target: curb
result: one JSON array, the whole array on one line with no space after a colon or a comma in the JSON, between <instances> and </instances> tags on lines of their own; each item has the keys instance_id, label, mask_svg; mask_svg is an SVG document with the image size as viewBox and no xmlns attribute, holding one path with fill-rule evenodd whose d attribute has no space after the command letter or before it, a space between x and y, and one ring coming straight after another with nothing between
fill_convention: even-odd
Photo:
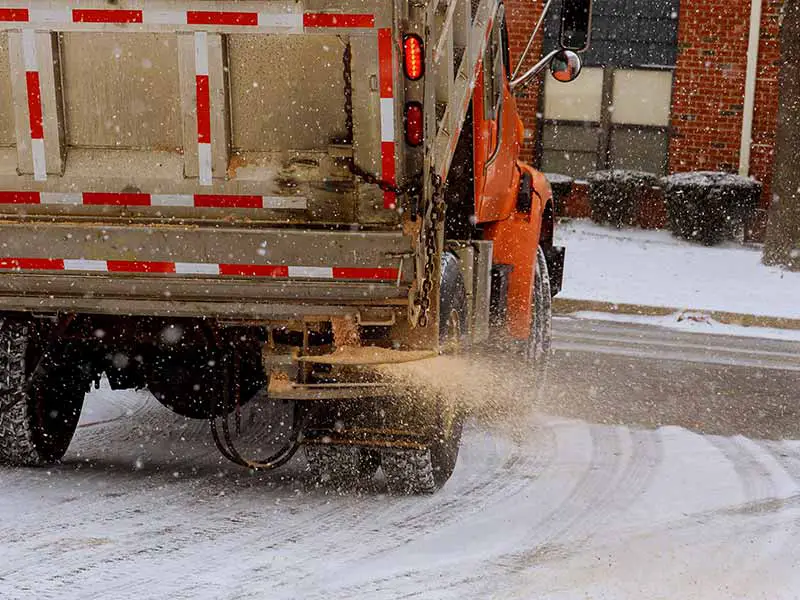
<instances>
[{"instance_id":1,"label":"curb","mask_svg":"<svg viewBox=\"0 0 800 600\"><path fill-rule=\"evenodd\" d=\"M780 329L800 330L800 319L786 318L708 310L673 307L661 307L590 300L581 300L561 298L555 298L553 302L553 313L559 315L566 315L581 311L587 311L649 316L666 316L680 312L695 312L708 315L715 320L721 323L749 327L762 327Z\"/></svg>"}]
</instances>

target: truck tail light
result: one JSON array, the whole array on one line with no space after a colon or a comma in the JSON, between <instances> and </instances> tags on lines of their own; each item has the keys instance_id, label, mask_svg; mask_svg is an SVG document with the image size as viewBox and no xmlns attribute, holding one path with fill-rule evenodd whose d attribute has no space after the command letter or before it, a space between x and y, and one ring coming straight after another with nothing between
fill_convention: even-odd
<instances>
[{"instance_id":1,"label":"truck tail light","mask_svg":"<svg viewBox=\"0 0 800 600\"><path fill-rule=\"evenodd\" d=\"M418 35L413 34L404 36L404 68L406 77L410 80L415 81L419 80L424 74L424 48L422 39Z\"/></svg>"},{"instance_id":2,"label":"truck tail light","mask_svg":"<svg viewBox=\"0 0 800 600\"><path fill-rule=\"evenodd\" d=\"M422 105L418 102L408 102L405 107L405 134L406 142L411 146L418 146L422 144L423 140L423 112Z\"/></svg>"}]
</instances>

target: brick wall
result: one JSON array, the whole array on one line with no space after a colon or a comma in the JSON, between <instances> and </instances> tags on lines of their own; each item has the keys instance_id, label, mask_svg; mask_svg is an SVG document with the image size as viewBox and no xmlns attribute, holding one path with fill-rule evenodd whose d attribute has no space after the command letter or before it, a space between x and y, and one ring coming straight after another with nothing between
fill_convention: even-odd
<instances>
[{"instance_id":1,"label":"brick wall","mask_svg":"<svg viewBox=\"0 0 800 600\"><path fill-rule=\"evenodd\" d=\"M669 157L669 171L712 170L738 172L749 28L750 0L681 0L678 27L678 52L673 92ZM762 0L762 24L756 92L750 174L764 184L761 209L753 226L753 236L758 238L766 222L766 210L770 200L778 100L778 73L780 64L779 17L783 0ZM513 63L522 51L543 4L526 0L505 0ZM538 83L530 86L518 103L527 130L535 136L540 87ZM542 55L541 35L526 62L527 67ZM529 161L532 157L534 138L529 138L524 155Z\"/></svg>"},{"instance_id":2,"label":"brick wall","mask_svg":"<svg viewBox=\"0 0 800 600\"><path fill-rule=\"evenodd\" d=\"M510 52L513 72L519 58L528 42L530 35L543 7L542 3L529 0L506 0L505 5L509 36ZM537 81L528 86L524 91L523 95L517 98L517 105L526 130L526 142L523 152L523 160L532 162L537 125L537 116L539 109L539 99L541 74ZM528 68L541 58L542 52L543 34L540 32L522 68Z\"/></svg>"},{"instance_id":3,"label":"brick wall","mask_svg":"<svg viewBox=\"0 0 800 600\"><path fill-rule=\"evenodd\" d=\"M748 30L747 0L685 0L681 5L679 20L679 48L673 90L672 119L673 133L670 148L670 172L700 169L734 171L738 164L739 135L741 130Z\"/></svg>"},{"instance_id":4,"label":"brick wall","mask_svg":"<svg viewBox=\"0 0 800 600\"><path fill-rule=\"evenodd\" d=\"M679 18L679 47L673 92L672 123L669 164L670 171L709 170L738 171L749 28L750 0L682 0ZM778 39L780 0L762 0L762 25L751 159L751 174L766 185L761 208L769 203L778 98L777 74L780 52Z\"/></svg>"}]
</instances>

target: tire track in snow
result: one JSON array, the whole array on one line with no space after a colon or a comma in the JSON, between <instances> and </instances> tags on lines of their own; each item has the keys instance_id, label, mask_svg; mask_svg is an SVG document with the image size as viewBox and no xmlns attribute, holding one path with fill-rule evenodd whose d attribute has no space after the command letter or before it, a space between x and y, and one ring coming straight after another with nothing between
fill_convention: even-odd
<instances>
[{"instance_id":1,"label":"tire track in snow","mask_svg":"<svg viewBox=\"0 0 800 600\"><path fill-rule=\"evenodd\" d=\"M527 447L515 442L508 446L496 431L481 432L472 426L465 433L465 443L454 476L438 494L430 497L406 497L386 496L373 503L369 526L360 531L350 522L347 528L366 541L363 545L338 551L332 557L325 545L312 547L303 552L303 560L286 566L291 570L295 568L301 571L317 559L324 559L324 567L313 574L314 578L337 580L337 573L359 567L364 561L389 560L412 539L464 523L473 516L493 509L494 504L510 500L527 487L533 477L552 461L555 455L555 444L552 436L547 428L537 429ZM376 578L364 583L347 587L340 593L373 594L381 578ZM259 572L258 577L268 576L280 579L285 576L277 569L272 573ZM294 579L284 581L280 589L305 584ZM313 591L299 593L306 598L317 598ZM480 444L473 438L481 435ZM308 589L324 587L312 585ZM336 544L335 536L330 543Z\"/></svg>"},{"instance_id":2,"label":"tire track in snow","mask_svg":"<svg viewBox=\"0 0 800 600\"><path fill-rule=\"evenodd\" d=\"M201 557L191 550L198 538L224 541L233 537L233 542L220 544L234 554L242 551L242 546L257 546L261 533L242 538L240 528L230 526L231 509L218 503L202 513L199 526L180 527L182 509L170 510L163 507L163 491L165 487L175 489L171 499L178 507L191 504L191 493L214 481L215 475L191 479L189 491L180 486L187 481L171 481L168 474L175 466L169 461L159 464L157 453L152 463L158 465L155 472L146 470L132 471L112 470L100 460L94 460L95 465L79 463L57 469L66 477L79 476L79 485L91 489L102 478L122 478L122 483L135 486L132 492L116 494L111 498L106 494L83 493L79 507L85 517L65 525L43 543L34 538L23 545L39 545L22 554L32 559L16 565L5 564L6 583L21 570L29 574L40 572L35 578L39 583L37 592L44 597L58 593L65 583L101 579L103 574L126 562L171 561L184 562L188 571ZM152 400L150 411L132 416L128 423L110 422L92 428L91 435L80 435L77 446L90 455L96 455L98 443L105 439L115 442L114 463L134 445L139 446L139 436L113 439L121 428L143 429L156 453L162 444L185 434L190 437L201 432L192 428L182 433L169 433L174 425L185 420L165 411ZM329 523L340 522L340 514L335 503L315 499L313 509L287 520L285 525L270 528L270 544L290 543L291 539L313 532ZM60 568L54 573L47 555L60 555L54 549L67 543L79 546L84 541L80 562L60 561ZM91 528L114 529L115 524L124 523L137 532L117 531L114 540L84 540L79 530L91 523ZM207 444L196 453L206 457L213 456L212 471L216 471L216 448ZM130 580L126 587L131 595L142 585L139 580ZM248 520L256 526L264 520L262 514ZM152 524L147 522L149 513L158 515ZM19 478L25 478L29 470L19 470ZM32 521L30 529L36 530Z\"/></svg>"},{"instance_id":3,"label":"tire track in snow","mask_svg":"<svg viewBox=\"0 0 800 600\"><path fill-rule=\"evenodd\" d=\"M79 560L71 561L60 550L57 544L47 543L35 556L34 562L24 570L26 579L31 577L38 582L37 591L44 595L58 593L65 583L76 585L92 581L92 588L103 588L108 574L118 572L127 581L125 597L136 597L138 591L146 593L147 586L130 566L135 565L146 572L157 570L158 565L167 562L174 568L176 574L192 572L198 564L203 564L207 555L244 556L268 546L288 545L305 531L318 537L318 528L340 521L341 512L336 503L320 501L312 497L308 512L288 510L277 518L284 518L285 526L270 526L270 537L265 541L261 526L269 515L253 513L243 515L230 506L219 504L194 513L191 524L182 519L183 507L191 505L191 499L182 494L174 496L175 510L164 510L162 497L148 507L140 494L130 494L125 501L135 504L145 514L141 523L131 523L130 515L121 514L107 506L105 517L110 514L121 527L111 528L109 539L94 547L90 544L80 552ZM74 523L70 530L61 533L56 540L80 539L83 526L97 529L98 522L88 519ZM241 504L252 505L258 498L247 497ZM58 563L59 567L54 573L50 559ZM182 588L191 587L189 582L181 581ZM155 516L150 523L147 515L151 513ZM90 505L89 510L97 514Z\"/></svg>"},{"instance_id":4,"label":"tire track in snow","mask_svg":"<svg viewBox=\"0 0 800 600\"><path fill-rule=\"evenodd\" d=\"M738 497L734 504L688 514L682 518L645 526L640 523L626 527L623 511L607 511L604 506L616 504L613 492L609 503L601 502L596 516L593 511L584 522L586 526L618 523L618 532L604 531L598 536L591 535L569 539L567 544L560 544L557 538L532 555L531 567L546 563L560 562L588 552L592 556L611 556L619 552L620 539L630 538L634 542L642 539L699 538L712 547L711 555L727 557L725 563L730 571L725 585L730 589L757 589L761 583L759 573L769 568L779 556L794 547L796 527L788 527L782 512L786 509L800 509L800 494L778 497L779 480L786 475L771 452L760 449L767 444L742 437L709 439L705 436L692 433L696 438L717 449L732 466L731 473L745 489L747 501L743 503ZM647 461L637 460L640 466L626 469L627 476L618 479L616 486L622 491L625 480L641 481L638 493L624 494L627 498L619 508L628 505L644 492L657 475L655 467L665 459L659 433L658 442L641 456L650 454L652 468L644 467ZM683 578L701 583L707 574L701 562L688 566ZM482 595L489 595L495 591L491 586L481 586L482 579L477 577L463 584L482 590ZM521 572L518 581L524 584L517 589L525 589L537 575ZM576 585L591 586L590 577L585 581L576 580ZM643 480L636 474L650 470L650 475ZM776 468L769 468L769 460L775 460ZM718 533L715 523L722 524ZM651 432L639 431L640 436ZM583 532L577 526L575 532Z\"/></svg>"},{"instance_id":5,"label":"tire track in snow","mask_svg":"<svg viewBox=\"0 0 800 600\"><path fill-rule=\"evenodd\" d=\"M412 516L404 517L401 522L408 526L423 525L429 527L433 525L441 525L466 519L489 508L499 499L507 500L528 487L531 479L536 477L551 465L556 456L555 433L543 422L534 422L528 443L513 442L510 451L501 464L493 463L488 470L473 470L468 480L463 483L459 480L448 482L448 498L443 502L436 502L431 510L421 511ZM484 434L489 438L498 438L503 430L489 430ZM485 463L486 457L480 457L480 462Z\"/></svg>"},{"instance_id":6,"label":"tire track in snow","mask_svg":"<svg viewBox=\"0 0 800 600\"><path fill-rule=\"evenodd\" d=\"M663 452L661 434L659 430L642 430L619 426L614 428L621 439L620 447L629 448L625 455L625 460L619 471L595 503L595 509L578 523L570 533L584 542L596 533L601 527L609 524L618 513L622 512L638 499L649 487L663 458Z\"/></svg>"},{"instance_id":7,"label":"tire track in snow","mask_svg":"<svg viewBox=\"0 0 800 600\"><path fill-rule=\"evenodd\" d=\"M228 551L235 554L242 551L242 546L253 548L259 546L261 534L241 537L241 532L237 533L236 540L229 544L224 543L231 527L224 525L221 531L213 527L206 527L201 530L195 530L184 535L167 532L169 536L163 536L155 531L153 537L159 539L168 537L167 543L162 542L139 553L145 557L156 556L162 559L181 553L193 540L192 535L212 537L221 541L217 546L227 546ZM322 510L316 505L304 515L288 519L285 526L272 527L270 533L271 545L291 543L296 539L310 534L333 523L341 524L343 517L327 496L323 498L317 498L315 504L323 504ZM160 438L161 444L173 441L179 434L182 440L184 433L174 434L176 424L191 422L166 412L161 407L156 405L153 410L163 414L155 416L151 413L135 426L145 431L150 445L158 449L159 445L153 438ZM212 462L219 463L216 449L208 441L207 423L200 423L201 428L188 428L188 437L202 436L205 441L196 452L188 453L182 451L182 463L190 462L192 454L199 457L214 457ZM227 523L231 513L225 508L217 515L205 515L215 522ZM243 472L237 467L229 466L225 463L220 472L226 471ZM314 489L300 477L300 487ZM249 441L257 440L261 437L256 430L256 435L249 436ZM352 522L365 515L353 515ZM198 557L194 557L188 561L187 568L191 568L191 561ZM116 441L120 452L125 449ZM153 462L157 463L159 457L155 455ZM99 468L98 472L103 476L104 470ZM107 433L108 437L114 437L114 433ZM108 567L108 560L101 566ZM167 471L174 467L170 464ZM204 485L202 479L198 485ZM157 435L149 435L155 431Z\"/></svg>"},{"instance_id":8,"label":"tire track in snow","mask_svg":"<svg viewBox=\"0 0 800 600\"><path fill-rule=\"evenodd\" d=\"M621 453L619 439L615 431L609 427L580 424L588 429L591 441L591 450L590 461L585 472L575 484L568 495L557 508L538 520L530 532L537 543L531 549L548 540L558 537L572 529L584 515L594 510L596 499L606 494L613 479L608 473L616 471L619 467ZM553 468L559 468L556 463Z\"/></svg>"},{"instance_id":9,"label":"tire track in snow","mask_svg":"<svg viewBox=\"0 0 800 600\"><path fill-rule=\"evenodd\" d=\"M707 436L707 441L716 447L731 463L737 475L742 489L743 497L741 504L741 510L745 513L757 513L764 511L762 500L775 498L776 488L768 469L760 462L746 445L741 436L732 437Z\"/></svg>"},{"instance_id":10,"label":"tire track in snow","mask_svg":"<svg viewBox=\"0 0 800 600\"><path fill-rule=\"evenodd\" d=\"M787 442L786 440L778 441L761 440L757 442L765 452L771 456L786 472L791 479L800 487L800 448L798 448L796 443Z\"/></svg>"},{"instance_id":11,"label":"tire track in snow","mask_svg":"<svg viewBox=\"0 0 800 600\"><path fill-rule=\"evenodd\" d=\"M381 590L398 592L398 580L403 581L402 589L425 589L427 593L436 594L480 583L484 578L496 576L505 577L518 561L535 554L545 540L549 540L567 530L583 516L593 510L593 500L610 485L608 470L616 471L619 454L618 436L610 427L590 426L583 422L546 418L545 422L555 437L555 458L538 477L529 478L525 490L526 498L497 498L497 502L479 515L479 519L495 519L490 515L506 515L508 519L519 517L519 528L517 535L500 541L493 540L484 550L494 552L473 569L451 569L446 560L419 566L412 571L396 572L391 563L391 553L375 567L389 572L355 584L338 588L335 592L343 597L368 593L379 599ZM461 532L467 540L472 537L472 529L480 526L474 522L465 522ZM430 537L444 534L447 529L428 533ZM531 501L527 497L541 503L525 510ZM308 598L323 598L322 593ZM525 544L525 550L520 550L520 544ZM410 553L414 548L405 548Z\"/></svg>"},{"instance_id":12,"label":"tire track in snow","mask_svg":"<svg viewBox=\"0 0 800 600\"><path fill-rule=\"evenodd\" d=\"M716 511L716 517L733 517L724 537L720 537L717 543L718 551L726 556L730 572L728 583L730 589L748 590L761 579L760 572L788 547L795 545L792 534L783 521L774 519L787 505L797 501L781 492L778 478L791 479L790 475L765 442L757 442L739 435L734 437L706 436L706 441L718 449L731 464L737 476L743 498L737 502ZM738 540L736 544L730 544L732 539ZM768 465L771 460L773 468Z\"/></svg>"},{"instance_id":13,"label":"tire track in snow","mask_svg":"<svg viewBox=\"0 0 800 600\"><path fill-rule=\"evenodd\" d=\"M640 497L649 486L662 459L661 439L658 431L634 430L621 426L590 425L593 442L593 457L590 471L594 471L593 482L581 488L566 500L563 509L548 516L542 528L534 530L535 542L526 549L499 557L493 562L508 575L526 570L543 559L567 551L563 548L585 545L600 530Z\"/></svg>"},{"instance_id":14,"label":"tire track in snow","mask_svg":"<svg viewBox=\"0 0 800 600\"><path fill-rule=\"evenodd\" d=\"M560 443L554 459L540 476L529 480L526 491L531 498L550 500L547 510L527 525L519 525L527 532L523 550L512 540L507 544L514 550L500 551L473 569L462 569L456 577L445 567L439 566L401 574L393 573L364 582L357 586L340 588L336 592L346 595L370 592L371 596L393 598L398 588L398 577L403 581L403 589L425 589L424 593L411 593L406 597L449 597L454 590L471 588L484 589L479 596L486 597L495 591L485 581L506 580L552 553L568 539L570 545L581 544L592 535L596 523L606 522L633 502L648 487L662 456L660 435L656 432L587 424L581 422L550 419L548 426ZM579 476L564 479L565 466L579 457L571 449L572 445L580 446L580 437L584 433L591 445L589 453L584 453L586 463ZM501 515L509 504L498 498L498 503L488 509ZM532 507L531 514L536 514L536 507Z\"/></svg>"}]
</instances>

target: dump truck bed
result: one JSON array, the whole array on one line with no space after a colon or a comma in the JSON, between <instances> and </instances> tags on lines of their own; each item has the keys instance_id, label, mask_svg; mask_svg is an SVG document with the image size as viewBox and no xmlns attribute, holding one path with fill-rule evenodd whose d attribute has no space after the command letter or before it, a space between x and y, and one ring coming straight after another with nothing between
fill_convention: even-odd
<instances>
[{"instance_id":1,"label":"dump truck bed","mask_svg":"<svg viewBox=\"0 0 800 600\"><path fill-rule=\"evenodd\" d=\"M392 3L131 1L111 7L105 2L39 2L0 1L0 240L0 308L23 310L69 310L111 313L260 317L287 317L323 304L328 315L350 305L406 303L413 274L412 243L400 230L394 195L373 181L395 186L404 157L394 149L400 118L394 99L396 61ZM371 183L353 173L371 174Z\"/></svg>"},{"instance_id":2,"label":"dump truck bed","mask_svg":"<svg viewBox=\"0 0 800 600\"><path fill-rule=\"evenodd\" d=\"M0 236L7 241L0 250L0 308L15 310L62 310L236 317L292 316L364 306L407 304L411 326L435 299L442 230L435 224L450 164L465 120L498 3L494 0L444 3L285 1L125 0L112 6L103 0L81 2L0 0ZM419 82L406 77L401 65L404 35L424 38L428 72ZM424 108L423 145L405 143L403 107L416 103Z\"/></svg>"}]
</instances>

